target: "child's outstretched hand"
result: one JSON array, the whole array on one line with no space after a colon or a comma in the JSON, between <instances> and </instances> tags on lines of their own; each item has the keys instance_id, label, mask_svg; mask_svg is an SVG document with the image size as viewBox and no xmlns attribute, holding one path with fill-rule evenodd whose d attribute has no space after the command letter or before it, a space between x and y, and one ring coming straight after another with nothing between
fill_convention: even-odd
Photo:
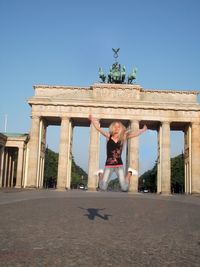
<instances>
[{"instance_id":1,"label":"child's outstretched hand","mask_svg":"<svg viewBox=\"0 0 200 267\"><path fill-rule=\"evenodd\" d=\"M144 132L147 130L147 126L145 124L142 129L143 133Z\"/></svg>"},{"instance_id":2,"label":"child's outstretched hand","mask_svg":"<svg viewBox=\"0 0 200 267\"><path fill-rule=\"evenodd\" d=\"M92 114L89 114L88 118L91 122L93 119L93 118Z\"/></svg>"},{"instance_id":3,"label":"child's outstretched hand","mask_svg":"<svg viewBox=\"0 0 200 267\"><path fill-rule=\"evenodd\" d=\"M88 118L90 121L91 122L94 124L94 123L97 124L98 124L96 121L96 120L93 116L92 114L89 114Z\"/></svg>"},{"instance_id":4,"label":"child's outstretched hand","mask_svg":"<svg viewBox=\"0 0 200 267\"><path fill-rule=\"evenodd\" d=\"M93 114L89 114L88 118L93 125L94 125L96 129L100 131L102 133L100 130L100 122L91 115Z\"/></svg>"}]
</instances>

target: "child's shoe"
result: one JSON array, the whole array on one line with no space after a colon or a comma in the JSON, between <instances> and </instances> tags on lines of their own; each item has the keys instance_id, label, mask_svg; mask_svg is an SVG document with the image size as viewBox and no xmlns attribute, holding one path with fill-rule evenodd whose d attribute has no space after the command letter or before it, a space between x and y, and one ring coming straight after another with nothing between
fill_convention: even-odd
<instances>
[{"instance_id":1,"label":"child's shoe","mask_svg":"<svg viewBox=\"0 0 200 267\"><path fill-rule=\"evenodd\" d=\"M94 175L99 176L99 174L103 174L104 171L101 169L100 169L94 173Z\"/></svg>"},{"instance_id":2,"label":"child's shoe","mask_svg":"<svg viewBox=\"0 0 200 267\"><path fill-rule=\"evenodd\" d=\"M138 171L134 169L129 167L128 169L128 173L129 172L133 173L131 174L137 176L138 175Z\"/></svg>"}]
</instances>

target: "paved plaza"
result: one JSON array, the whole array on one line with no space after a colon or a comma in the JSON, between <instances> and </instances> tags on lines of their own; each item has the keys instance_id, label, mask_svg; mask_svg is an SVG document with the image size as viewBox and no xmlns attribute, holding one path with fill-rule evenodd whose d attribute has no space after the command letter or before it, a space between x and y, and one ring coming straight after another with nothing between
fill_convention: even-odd
<instances>
[{"instance_id":1,"label":"paved plaza","mask_svg":"<svg viewBox=\"0 0 200 267\"><path fill-rule=\"evenodd\" d=\"M70 191L6 189L0 191L0 266L97 266L113 266L117 267L140 266L200 266L200 197L180 195L165 196L150 194L136 194L116 192L91 192L76 190Z\"/></svg>"}]
</instances>

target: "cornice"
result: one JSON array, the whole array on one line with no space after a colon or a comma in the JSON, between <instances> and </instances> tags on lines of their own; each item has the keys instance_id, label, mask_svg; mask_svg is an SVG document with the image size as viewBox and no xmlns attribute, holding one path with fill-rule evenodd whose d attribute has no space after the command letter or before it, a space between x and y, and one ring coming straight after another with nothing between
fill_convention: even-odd
<instances>
[{"instance_id":1,"label":"cornice","mask_svg":"<svg viewBox=\"0 0 200 267\"><path fill-rule=\"evenodd\" d=\"M33 105L54 106L65 106L78 107L76 106L85 107L90 107L111 108L115 108L115 109L119 108L128 109L159 110L172 110L177 111L175 110L190 111L200 111L200 106L197 102L197 104L191 104L192 103L186 104L177 105L177 103L162 103L142 102L137 102L137 101L133 103L117 102L114 103L109 101L98 102L91 100L84 101L78 100L77 99L74 103L74 99L65 101L57 99L55 100L50 100L46 98L45 99L41 98L29 99L28 101L29 105Z\"/></svg>"},{"instance_id":2,"label":"cornice","mask_svg":"<svg viewBox=\"0 0 200 267\"><path fill-rule=\"evenodd\" d=\"M88 87L84 87L72 86L66 86L58 85L60 86L56 85L33 85L34 90L37 89L41 88L46 89L44 88L49 89L79 89L81 90L84 89L82 90L86 89L88 90L92 88Z\"/></svg>"},{"instance_id":3,"label":"cornice","mask_svg":"<svg viewBox=\"0 0 200 267\"><path fill-rule=\"evenodd\" d=\"M193 94L198 95L200 92L196 90L197 91L193 90L194 91L190 90L192 91L188 90L187 91L185 90L174 90L168 89L164 90L154 89L143 89L142 87L141 92L147 93L145 92L150 93L163 93L170 94L168 93L177 94Z\"/></svg>"},{"instance_id":4,"label":"cornice","mask_svg":"<svg viewBox=\"0 0 200 267\"><path fill-rule=\"evenodd\" d=\"M164 89L146 89L137 84L118 84L98 83L94 83L94 84L88 87L71 86L55 85L34 85L33 88L36 89L42 88L45 89L69 89L88 90L92 90L96 88L100 88L104 89L108 88L109 89L121 89L123 90L128 89L137 90L143 93L156 93L175 94L191 94L198 95L200 92L200 91L196 90L184 90Z\"/></svg>"},{"instance_id":5,"label":"cornice","mask_svg":"<svg viewBox=\"0 0 200 267\"><path fill-rule=\"evenodd\" d=\"M140 85L136 84L118 84L102 83L95 83L90 87L93 88L98 88L107 89L105 88L112 89L132 89L140 91L142 88Z\"/></svg>"}]
</instances>

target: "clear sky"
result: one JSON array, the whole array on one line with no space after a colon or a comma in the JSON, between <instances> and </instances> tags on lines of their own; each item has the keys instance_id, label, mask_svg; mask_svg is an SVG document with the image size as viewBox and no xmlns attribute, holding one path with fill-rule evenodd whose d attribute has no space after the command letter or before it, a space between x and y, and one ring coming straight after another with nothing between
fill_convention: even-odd
<instances>
[{"instance_id":1,"label":"clear sky","mask_svg":"<svg viewBox=\"0 0 200 267\"><path fill-rule=\"evenodd\" d=\"M192 90L199 90L200 86L200 4L199 0L106 0L97 1L93 0L0 0L0 95L1 99L0 110L0 131L4 132L4 125L5 113L8 117L7 132L28 132L31 124L30 115L31 110L26 101L34 94L32 85L39 84L88 86L98 81L98 69L101 65L107 72L113 61L112 47L116 48L120 47L119 62L126 66L127 73L134 67L138 67L137 83L144 88L159 89ZM140 172L152 167L156 158L156 133L150 131L140 138ZM75 159L80 166L87 170L87 165L89 133L88 129L75 128L73 150ZM48 147L58 151L59 135L59 127L49 127L47 135ZM172 133L172 156L180 153L183 148L183 135L179 133ZM102 168L105 158L105 143L102 139L100 163Z\"/></svg>"}]
</instances>

